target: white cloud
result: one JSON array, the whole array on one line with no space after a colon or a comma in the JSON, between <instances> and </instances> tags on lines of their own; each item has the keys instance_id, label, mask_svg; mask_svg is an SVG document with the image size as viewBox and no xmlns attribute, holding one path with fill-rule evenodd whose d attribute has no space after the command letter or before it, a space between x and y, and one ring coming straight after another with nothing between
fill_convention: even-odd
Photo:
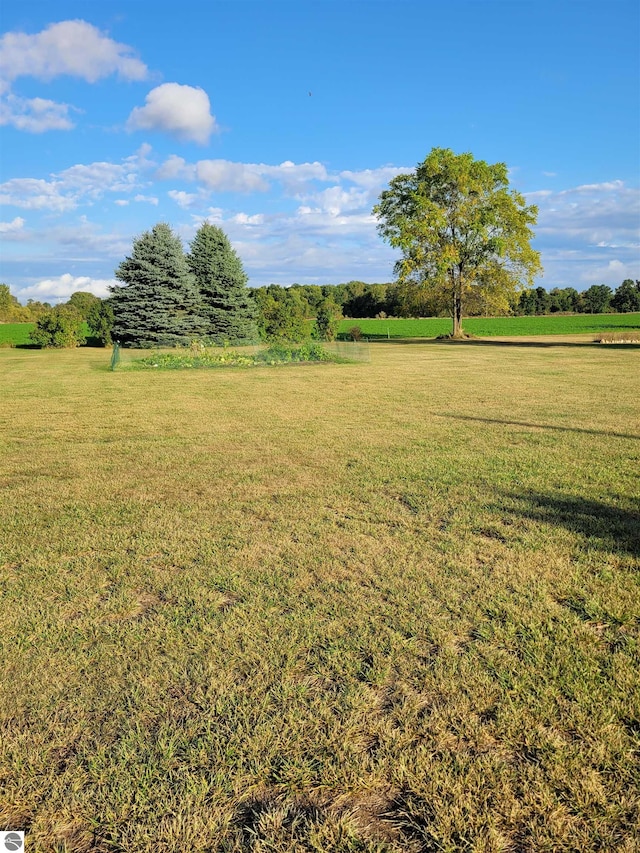
<instances>
[{"instance_id":1,"label":"white cloud","mask_svg":"<svg viewBox=\"0 0 640 853\"><path fill-rule=\"evenodd\" d=\"M616 287L623 281L628 278L635 280L640 278L640 259L633 262L626 262L614 259L605 264L599 264L582 271L579 276L580 281L588 285L596 283L607 283L611 286Z\"/></svg>"},{"instance_id":2,"label":"white cloud","mask_svg":"<svg viewBox=\"0 0 640 853\"><path fill-rule=\"evenodd\" d=\"M218 130L215 118L210 112L210 103L208 95L203 89L176 83L165 83L155 88L148 93L145 106L134 108L127 122L127 127L130 131L143 129L164 131L183 140L188 140L203 144L207 143L211 134Z\"/></svg>"},{"instance_id":3,"label":"white cloud","mask_svg":"<svg viewBox=\"0 0 640 853\"><path fill-rule=\"evenodd\" d=\"M76 207L77 203L75 198L64 194L60 182L26 178L14 178L0 185L0 204L9 205L25 209L36 210L46 209L58 212L70 210Z\"/></svg>"},{"instance_id":4,"label":"white cloud","mask_svg":"<svg viewBox=\"0 0 640 853\"><path fill-rule=\"evenodd\" d=\"M204 160L196 162L196 178L210 190L238 192L248 193L253 192L263 192L269 190L269 184L261 175L260 167L255 164L247 164L219 159L221 160Z\"/></svg>"},{"instance_id":5,"label":"white cloud","mask_svg":"<svg viewBox=\"0 0 640 853\"><path fill-rule=\"evenodd\" d=\"M25 99L10 93L0 103L0 126L10 125L19 130L34 133L40 133L52 130L71 130L74 126L68 115L70 109L69 105L41 98Z\"/></svg>"},{"instance_id":6,"label":"white cloud","mask_svg":"<svg viewBox=\"0 0 640 853\"><path fill-rule=\"evenodd\" d=\"M549 191L528 194L527 198L534 198L539 208L538 225L535 229L536 234L570 245L574 239L588 245L619 243L637 243L640 239L640 194L637 189L626 186L621 180L595 184L583 185L554 193Z\"/></svg>"},{"instance_id":7,"label":"white cloud","mask_svg":"<svg viewBox=\"0 0 640 853\"><path fill-rule=\"evenodd\" d=\"M195 180L196 174L195 165L190 165L182 158L176 155L170 155L158 170L156 174L157 179L162 180L180 178L187 180Z\"/></svg>"},{"instance_id":8,"label":"white cloud","mask_svg":"<svg viewBox=\"0 0 640 853\"><path fill-rule=\"evenodd\" d=\"M192 206L197 201L201 199L201 196L197 193L188 193L183 191L171 190L166 194L181 207L186 209Z\"/></svg>"},{"instance_id":9,"label":"white cloud","mask_svg":"<svg viewBox=\"0 0 640 853\"><path fill-rule=\"evenodd\" d=\"M597 193L622 190L624 187L624 182L620 180L614 180L614 181L583 185L567 190L561 192L560 195L563 195L577 193L590 193L597 192Z\"/></svg>"},{"instance_id":10,"label":"white cloud","mask_svg":"<svg viewBox=\"0 0 640 853\"><path fill-rule=\"evenodd\" d=\"M94 197L100 197L105 191L118 192L130 190L137 185L137 174L122 164L116 164L102 161L88 164L77 164L55 174L65 189L76 191L83 195Z\"/></svg>"},{"instance_id":11,"label":"white cloud","mask_svg":"<svg viewBox=\"0 0 640 853\"><path fill-rule=\"evenodd\" d=\"M179 179L201 182L208 190L228 192L266 192L274 181L281 183L289 194L299 193L306 189L311 182L325 182L336 179L329 175L325 166L318 162L296 164L289 160L275 166L262 163L245 163L220 159L198 161L190 165L181 157L171 154L158 170L156 177L161 180L170 179Z\"/></svg>"},{"instance_id":12,"label":"white cloud","mask_svg":"<svg viewBox=\"0 0 640 853\"><path fill-rule=\"evenodd\" d=\"M16 217L10 222L0 222L0 233L4 234L17 232L22 230L24 228L25 220L21 217Z\"/></svg>"},{"instance_id":13,"label":"white cloud","mask_svg":"<svg viewBox=\"0 0 640 853\"><path fill-rule=\"evenodd\" d=\"M87 164L77 164L51 176L51 180L28 178L14 178L0 185L0 204L10 205L24 209L49 210L60 213L76 208L83 200L90 203L100 198L107 192L131 192L141 186L135 163L128 158L123 164L99 162ZM148 200L153 197L144 197Z\"/></svg>"},{"instance_id":14,"label":"white cloud","mask_svg":"<svg viewBox=\"0 0 640 853\"><path fill-rule=\"evenodd\" d=\"M126 199L116 199L115 201L114 199L114 204L118 206L127 206L130 204L130 200Z\"/></svg>"},{"instance_id":15,"label":"white cloud","mask_svg":"<svg viewBox=\"0 0 640 853\"><path fill-rule=\"evenodd\" d=\"M109 295L108 286L119 284L115 279L96 279L86 276L72 276L69 272L53 278L43 279L31 285L18 289L16 295L19 300L24 302L28 299L51 302L64 301L73 293L77 291L89 292L102 298Z\"/></svg>"},{"instance_id":16,"label":"white cloud","mask_svg":"<svg viewBox=\"0 0 640 853\"><path fill-rule=\"evenodd\" d=\"M263 214L258 214L250 215L241 212L233 216L231 221L232 221L240 225L249 226L256 226L263 225L265 221L265 218Z\"/></svg>"},{"instance_id":17,"label":"white cloud","mask_svg":"<svg viewBox=\"0 0 640 853\"><path fill-rule=\"evenodd\" d=\"M351 212L370 207L370 194L366 191L359 190L355 188L351 188L346 190L339 186L334 186L317 193L314 197L321 210L327 212L330 216L335 217L347 212Z\"/></svg>"},{"instance_id":18,"label":"white cloud","mask_svg":"<svg viewBox=\"0 0 640 853\"><path fill-rule=\"evenodd\" d=\"M339 177L371 191L376 191L377 195L395 177L400 174L409 173L414 170L409 167L384 166L376 169L368 169L356 171L346 170L340 172Z\"/></svg>"},{"instance_id":19,"label":"white cloud","mask_svg":"<svg viewBox=\"0 0 640 853\"><path fill-rule=\"evenodd\" d=\"M0 75L6 80L13 80L22 76L30 76L49 81L59 75L69 75L93 82L115 73L121 78L127 80L145 80L149 75L146 65L134 56L133 50L129 46L114 41L92 25L82 20L69 20L53 24L38 33L30 35L22 32L8 32L0 40Z\"/></svg>"},{"instance_id":20,"label":"white cloud","mask_svg":"<svg viewBox=\"0 0 640 853\"><path fill-rule=\"evenodd\" d=\"M157 206L159 202L158 198L154 196L146 196L141 194L137 194L133 200L136 202L143 202L148 203L152 205Z\"/></svg>"}]
</instances>

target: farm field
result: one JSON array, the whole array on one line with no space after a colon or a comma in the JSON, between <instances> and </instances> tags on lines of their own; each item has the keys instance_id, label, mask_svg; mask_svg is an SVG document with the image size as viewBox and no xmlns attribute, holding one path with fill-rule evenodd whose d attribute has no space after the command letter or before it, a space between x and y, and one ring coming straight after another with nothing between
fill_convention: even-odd
<instances>
[{"instance_id":1,"label":"farm field","mask_svg":"<svg viewBox=\"0 0 640 853\"><path fill-rule=\"evenodd\" d=\"M323 853L638 851L640 723L640 376L637 347L502 345L390 344L370 347L370 362L209 371L108 371L109 351L86 348L70 351L0 349L0 828L27 829L27 851Z\"/></svg>"},{"instance_id":2,"label":"farm field","mask_svg":"<svg viewBox=\"0 0 640 853\"><path fill-rule=\"evenodd\" d=\"M640 331L640 313L591 315L587 314L505 317L485 318L479 317L465 318L463 324L465 331L477 337L511 336L567 335L582 334L596 335L601 332L620 332L628 330ZM447 318L390 318L386 319L346 319L342 321L339 330L340 335L347 334L350 328L357 325L365 336L372 338L388 338L433 337L451 333L451 320Z\"/></svg>"},{"instance_id":3,"label":"farm field","mask_svg":"<svg viewBox=\"0 0 640 853\"><path fill-rule=\"evenodd\" d=\"M0 323L0 347L9 345L18 346L28 345L30 332L34 327L35 323Z\"/></svg>"},{"instance_id":4,"label":"farm field","mask_svg":"<svg viewBox=\"0 0 640 853\"><path fill-rule=\"evenodd\" d=\"M640 313L591 315L585 314L484 318L468 318L464 320L464 327L470 334L480 337L511 336L571 335L595 335L601 332L622 332L628 330L636 332L640 330ZM428 318L352 319L346 318L341 323L338 333L344 337L353 326L359 326L365 336L374 339L425 337L430 338L449 333L451 329L451 320L447 318ZM11 343L15 346L29 344L29 332L34 327L31 323L0 324L0 345Z\"/></svg>"}]
</instances>

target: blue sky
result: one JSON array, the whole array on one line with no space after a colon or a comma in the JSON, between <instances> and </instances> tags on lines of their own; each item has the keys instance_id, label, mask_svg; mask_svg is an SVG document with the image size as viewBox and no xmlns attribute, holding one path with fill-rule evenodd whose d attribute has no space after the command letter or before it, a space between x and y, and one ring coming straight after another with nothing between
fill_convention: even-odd
<instances>
[{"instance_id":1,"label":"blue sky","mask_svg":"<svg viewBox=\"0 0 640 853\"><path fill-rule=\"evenodd\" d=\"M0 277L20 299L64 300L76 289L105 295L117 264L130 252L133 238L160 221L168 221L187 245L204 219L225 228L254 285L392 280L395 254L378 236L371 208L393 175L413 169L436 146L509 165L511 185L540 207L535 245L542 255L546 288L606 283L615 288L625 277L640 278L640 7L638 2L574 0L437 0L324 0L291 2L122 0L70 2L4 0L0 37L1 148Z\"/></svg>"}]
</instances>

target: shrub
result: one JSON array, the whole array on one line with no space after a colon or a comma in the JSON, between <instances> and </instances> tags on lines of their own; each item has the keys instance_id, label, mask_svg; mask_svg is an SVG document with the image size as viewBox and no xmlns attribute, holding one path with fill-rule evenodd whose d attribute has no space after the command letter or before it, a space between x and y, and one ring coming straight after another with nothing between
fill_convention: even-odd
<instances>
[{"instance_id":1,"label":"shrub","mask_svg":"<svg viewBox=\"0 0 640 853\"><path fill-rule=\"evenodd\" d=\"M94 338L103 346L110 346L112 343L111 331L113 326L114 318L113 310L111 304L106 300L97 300L88 310L86 321L89 328Z\"/></svg>"},{"instance_id":2,"label":"shrub","mask_svg":"<svg viewBox=\"0 0 640 853\"><path fill-rule=\"evenodd\" d=\"M360 327L356 325L352 327L348 330L348 334L353 341L359 341L362 339L363 335L362 331Z\"/></svg>"},{"instance_id":3,"label":"shrub","mask_svg":"<svg viewBox=\"0 0 640 853\"><path fill-rule=\"evenodd\" d=\"M83 319L74 307L56 306L38 319L34 329L30 334L30 340L35 344L45 348L73 348L85 344L86 338L83 329Z\"/></svg>"}]
</instances>

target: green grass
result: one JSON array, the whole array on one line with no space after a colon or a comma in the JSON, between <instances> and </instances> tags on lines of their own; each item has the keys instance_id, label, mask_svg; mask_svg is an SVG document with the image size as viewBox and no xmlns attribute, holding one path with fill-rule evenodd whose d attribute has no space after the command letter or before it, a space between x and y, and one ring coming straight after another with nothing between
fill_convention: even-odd
<instances>
[{"instance_id":1,"label":"green grass","mask_svg":"<svg viewBox=\"0 0 640 853\"><path fill-rule=\"evenodd\" d=\"M640 377L633 347L495 345L419 344L371 347L371 363L272 369L109 372L106 351L0 350L0 828L26 828L28 851L175 853L185 850L248 853L454 851L637 851L640 666L639 568Z\"/></svg>"},{"instance_id":2,"label":"green grass","mask_svg":"<svg viewBox=\"0 0 640 853\"><path fill-rule=\"evenodd\" d=\"M466 318L463 322L463 327L469 333L477 337L562 335L584 334L595 335L601 332L629 329L634 330L640 329L640 314L569 315L560 315L482 318ZM338 334L345 335L352 326L359 326L366 337L390 338L433 337L451 333L451 320L446 318L404 319L389 318L391 319L346 319L341 322Z\"/></svg>"},{"instance_id":3,"label":"green grass","mask_svg":"<svg viewBox=\"0 0 640 853\"><path fill-rule=\"evenodd\" d=\"M30 344L29 337L30 333L35 326L35 323L0 323L0 347L7 346L17 346Z\"/></svg>"}]
</instances>

